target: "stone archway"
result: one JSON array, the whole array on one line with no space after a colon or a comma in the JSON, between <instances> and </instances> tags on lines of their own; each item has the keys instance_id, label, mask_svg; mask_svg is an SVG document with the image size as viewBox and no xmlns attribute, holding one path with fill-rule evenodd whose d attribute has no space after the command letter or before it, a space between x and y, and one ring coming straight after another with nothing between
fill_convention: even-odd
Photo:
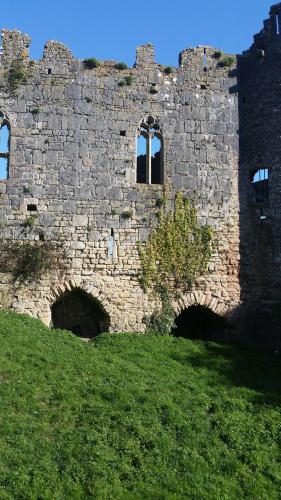
<instances>
[{"instance_id":1,"label":"stone archway","mask_svg":"<svg viewBox=\"0 0 281 500\"><path fill-rule=\"evenodd\" d=\"M181 313L177 317L175 321L177 327L173 329L172 334L177 337L182 337L195 340L195 339L206 340L216 340L223 337L223 334L227 325L227 322L225 318L214 312L209 307L196 304L183 309Z\"/></svg>"},{"instance_id":2,"label":"stone archway","mask_svg":"<svg viewBox=\"0 0 281 500\"><path fill-rule=\"evenodd\" d=\"M182 336L188 338L198 338L208 340L216 340L224 338L224 332L225 328L234 326L237 322L237 309L240 303L231 304L226 300L225 302L210 294L200 290L195 290L183 296L178 300L173 303L174 310L177 316L176 321L177 328L172 333L176 336ZM196 325L200 325L201 333L197 329ZM194 324L194 329L190 327Z\"/></svg>"},{"instance_id":3,"label":"stone archway","mask_svg":"<svg viewBox=\"0 0 281 500\"><path fill-rule=\"evenodd\" d=\"M74 288L63 293L51 307L52 323L53 327L72 331L74 334L82 338L92 338L102 332L109 330L110 320L108 315L99 301L80 288Z\"/></svg>"}]
</instances>

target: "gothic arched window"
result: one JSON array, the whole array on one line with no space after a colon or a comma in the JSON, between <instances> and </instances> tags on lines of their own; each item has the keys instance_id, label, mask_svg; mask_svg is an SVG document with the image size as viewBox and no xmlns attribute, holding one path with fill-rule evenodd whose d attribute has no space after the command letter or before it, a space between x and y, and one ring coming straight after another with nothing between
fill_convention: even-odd
<instances>
[{"instance_id":1,"label":"gothic arched window","mask_svg":"<svg viewBox=\"0 0 281 500\"><path fill-rule=\"evenodd\" d=\"M8 120L6 116L0 111L0 180L7 180L9 175L9 166L10 144L10 125Z\"/></svg>"},{"instance_id":2,"label":"gothic arched window","mask_svg":"<svg viewBox=\"0 0 281 500\"><path fill-rule=\"evenodd\" d=\"M142 121L138 129L137 146L137 168L136 179L137 183L156 184L163 184L164 173L163 170L163 137L158 122L152 116L148 116L145 120Z\"/></svg>"}]
</instances>

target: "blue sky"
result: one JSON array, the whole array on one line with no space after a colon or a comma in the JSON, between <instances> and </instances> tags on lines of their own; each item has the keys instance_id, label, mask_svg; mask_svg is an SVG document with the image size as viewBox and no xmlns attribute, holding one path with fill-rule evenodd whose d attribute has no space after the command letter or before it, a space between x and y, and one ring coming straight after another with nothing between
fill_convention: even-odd
<instances>
[{"instance_id":1,"label":"blue sky","mask_svg":"<svg viewBox=\"0 0 281 500\"><path fill-rule=\"evenodd\" d=\"M0 27L17 28L31 35L33 40L30 57L37 59L41 57L44 43L51 38L65 43L78 58L93 57L123 61L130 65L134 63L136 46L150 41L156 46L156 61L168 65L178 65L178 53L185 48L199 45L212 45L231 53L238 53L248 48L252 41L252 35L261 29L263 19L267 18L270 5L277 2L264 0L237 0L233 2L226 0L163 0L140 2L127 0L1 0Z\"/></svg>"}]
</instances>

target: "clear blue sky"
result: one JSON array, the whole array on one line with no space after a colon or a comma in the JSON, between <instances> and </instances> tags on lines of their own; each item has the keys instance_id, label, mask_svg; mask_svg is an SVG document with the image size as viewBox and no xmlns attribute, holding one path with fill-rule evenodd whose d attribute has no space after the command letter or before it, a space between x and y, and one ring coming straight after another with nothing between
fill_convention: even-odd
<instances>
[{"instance_id":1,"label":"clear blue sky","mask_svg":"<svg viewBox=\"0 0 281 500\"><path fill-rule=\"evenodd\" d=\"M111 59L127 62L130 66L135 62L135 47L149 41L156 46L156 61L168 65L178 65L178 52L185 48L203 44L215 46L231 53L238 53L250 47L253 34L261 29L263 20L267 17L270 6L277 1L263 0L238 0L234 1L224 0L150 0L144 1L119 0L2 0L0 11L0 28L17 28L31 35L33 40L31 50L31 57L37 59L41 57L44 43L51 38L64 43L73 51L76 58L96 57L100 59Z\"/></svg>"}]
</instances>

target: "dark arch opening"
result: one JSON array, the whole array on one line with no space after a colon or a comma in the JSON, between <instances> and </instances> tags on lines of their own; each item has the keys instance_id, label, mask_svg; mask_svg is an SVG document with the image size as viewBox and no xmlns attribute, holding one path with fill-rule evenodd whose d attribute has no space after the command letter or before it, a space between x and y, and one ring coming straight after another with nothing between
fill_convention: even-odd
<instances>
[{"instance_id":1,"label":"dark arch opening","mask_svg":"<svg viewBox=\"0 0 281 500\"><path fill-rule=\"evenodd\" d=\"M108 314L104 310L100 303L95 299L89 296L87 293L80 289L74 289L74 290L67 292L53 304L51 309L52 317L52 324L54 328L57 328L69 330L79 337L84 338L92 338L103 332L108 331L110 322Z\"/></svg>"},{"instance_id":2,"label":"dark arch opening","mask_svg":"<svg viewBox=\"0 0 281 500\"><path fill-rule=\"evenodd\" d=\"M221 316L213 312L212 310L205 306L198 305L194 305L182 311L175 321L177 327L173 329L172 334L177 337L182 337L190 339L211 340L217 340L222 338L228 322Z\"/></svg>"}]
</instances>

